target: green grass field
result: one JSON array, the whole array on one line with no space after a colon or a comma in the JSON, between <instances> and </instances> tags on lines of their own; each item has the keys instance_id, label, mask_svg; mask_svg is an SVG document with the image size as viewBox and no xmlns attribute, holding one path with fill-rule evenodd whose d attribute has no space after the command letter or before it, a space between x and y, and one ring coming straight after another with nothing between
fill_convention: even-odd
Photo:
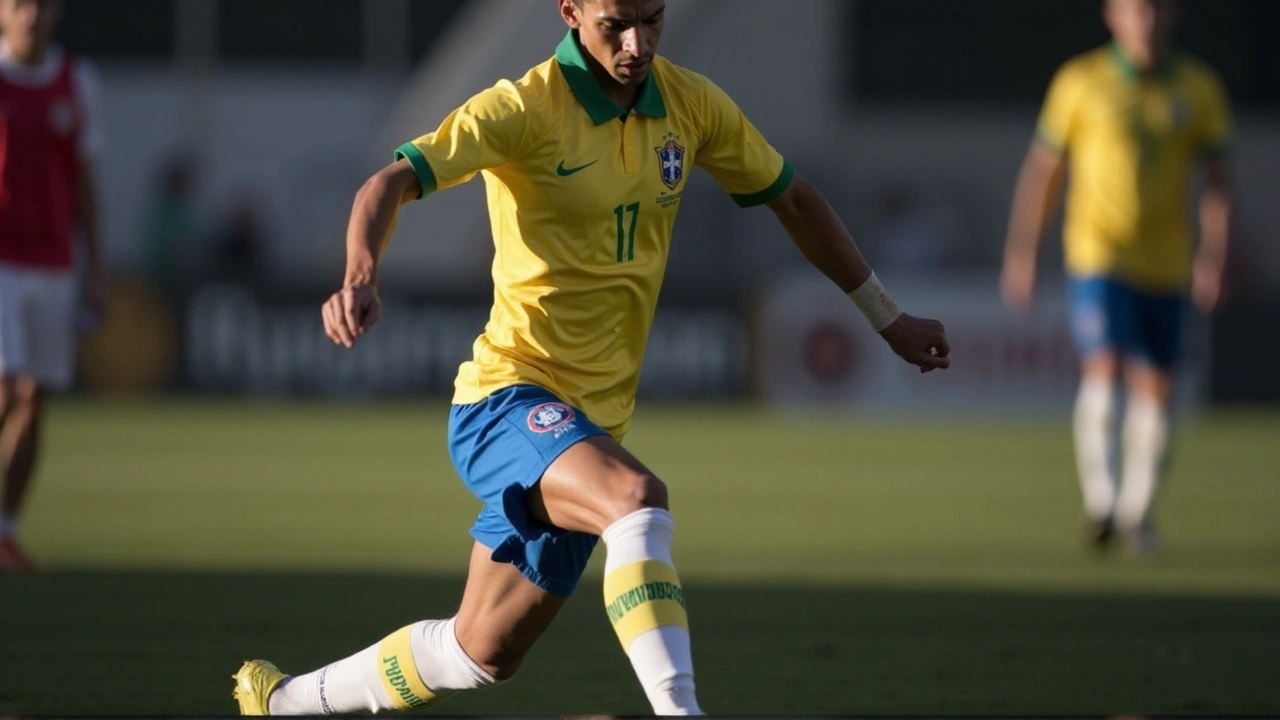
<instances>
[{"instance_id":1,"label":"green grass field","mask_svg":"<svg viewBox=\"0 0 1280 720\"><path fill-rule=\"evenodd\" d=\"M628 445L670 484L678 525L675 556L689 596L701 700L711 713L959 714L1280 713L1280 415L1213 416L1186 425L1160 513L1168 553L1153 562L1083 552L1066 420L890 422L787 417L748 408L696 409L648 406L638 415ZM223 715L234 712L229 677L244 657L270 657L288 670L303 671L366 646L404 623L451 614L459 596L476 503L458 483L444 449L444 402L386 405L168 403L104 404L76 401L54 407L42 475L26 519L25 538L54 571L42 577L0 577L0 715L150 714ZM442 714L642 714L648 709L609 628L598 596L601 553L580 591L514 682L447 702Z\"/></svg>"}]
</instances>

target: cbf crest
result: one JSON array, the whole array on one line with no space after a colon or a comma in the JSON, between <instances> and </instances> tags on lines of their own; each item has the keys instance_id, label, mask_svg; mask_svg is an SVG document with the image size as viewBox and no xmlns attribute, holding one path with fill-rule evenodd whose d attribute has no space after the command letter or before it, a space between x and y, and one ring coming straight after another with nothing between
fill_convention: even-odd
<instances>
[{"instance_id":1,"label":"cbf crest","mask_svg":"<svg viewBox=\"0 0 1280 720\"><path fill-rule=\"evenodd\" d=\"M663 147L655 148L660 160L659 167L662 181L670 190L675 190L683 178L683 161L685 154L685 148L678 143L674 138L669 138Z\"/></svg>"},{"instance_id":2,"label":"cbf crest","mask_svg":"<svg viewBox=\"0 0 1280 720\"><path fill-rule=\"evenodd\" d=\"M536 433L545 433L561 427L573 421L574 415L572 408L561 403L552 402L542 404L534 408L530 413L527 420L529 429Z\"/></svg>"}]
</instances>

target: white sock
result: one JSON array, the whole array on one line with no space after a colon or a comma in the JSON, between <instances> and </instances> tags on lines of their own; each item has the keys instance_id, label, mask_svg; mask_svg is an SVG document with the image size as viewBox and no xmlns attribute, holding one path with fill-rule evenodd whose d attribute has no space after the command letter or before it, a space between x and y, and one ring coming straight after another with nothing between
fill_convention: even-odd
<instances>
[{"instance_id":1,"label":"white sock","mask_svg":"<svg viewBox=\"0 0 1280 720\"><path fill-rule=\"evenodd\" d=\"M353 655L312 672L285 681L273 692L269 700L271 715L314 715L397 709L405 707L389 695L383 676L384 664L381 657L383 641ZM435 701L441 700L457 691L493 684L495 680L466 655L456 637L454 617L447 620L427 620L412 625L408 630L409 647L421 682L429 689Z\"/></svg>"},{"instance_id":2,"label":"white sock","mask_svg":"<svg viewBox=\"0 0 1280 720\"><path fill-rule=\"evenodd\" d=\"M1085 513L1090 519L1099 520L1111 516L1116 500L1116 484L1113 462L1115 442L1115 420L1116 388L1113 382L1087 379L1081 383L1075 406L1073 422L1077 467L1082 491Z\"/></svg>"},{"instance_id":3,"label":"white sock","mask_svg":"<svg viewBox=\"0 0 1280 720\"><path fill-rule=\"evenodd\" d=\"M606 601L612 619L623 606L621 597L611 599L612 587L621 588L624 595L629 587L641 593L630 597L650 606L662 604L679 611L683 622L683 593L676 580L671 555L675 521L667 510L645 509L630 514L606 528L601 536L607 547L605 568ZM644 631L628 640L620 634L626 653L656 715L703 715L697 703L689 631L686 624L663 624ZM646 582L654 578L669 578L663 585L662 595L644 596L644 588L658 583ZM680 606L675 606L670 595L678 595ZM627 604L626 612L640 607ZM615 629L621 630L615 619Z\"/></svg>"},{"instance_id":4,"label":"white sock","mask_svg":"<svg viewBox=\"0 0 1280 720\"><path fill-rule=\"evenodd\" d=\"M15 515L9 514L0 514L0 541L16 539L18 532L18 521Z\"/></svg>"},{"instance_id":5,"label":"white sock","mask_svg":"<svg viewBox=\"0 0 1280 720\"><path fill-rule=\"evenodd\" d=\"M1130 396L1124 424L1124 461L1121 486L1115 512L1117 526L1127 531L1141 527L1146 519L1164 469L1169 444L1170 428L1169 413L1166 405L1148 397Z\"/></svg>"}]
</instances>

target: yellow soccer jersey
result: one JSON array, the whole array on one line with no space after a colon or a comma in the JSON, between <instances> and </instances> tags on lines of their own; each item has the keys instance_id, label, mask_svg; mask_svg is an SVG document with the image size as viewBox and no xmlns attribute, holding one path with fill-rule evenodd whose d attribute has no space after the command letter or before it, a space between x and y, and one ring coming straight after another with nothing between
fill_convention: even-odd
<instances>
[{"instance_id":1,"label":"yellow soccer jersey","mask_svg":"<svg viewBox=\"0 0 1280 720\"><path fill-rule=\"evenodd\" d=\"M1159 291L1183 289L1188 281L1191 258L1191 235L1188 228L1188 191L1195 160L1225 150L1231 131L1230 113L1222 86L1211 68L1186 56L1172 59L1157 75L1143 78L1114 44L1079 56L1066 63L1053 79L1039 120L1038 135L1042 142L1068 153L1070 176L1064 236L1067 271L1075 275L1103 275L1129 282L1141 288Z\"/></svg>"},{"instance_id":2,"label":"yellow soccer jersey","mask_svg":"<svg viewBox=\"0 0 1280 720\"><path fill-rule=\"evenodd\" d=\"M478 94L447 117L439 129L399 148L397 155L413 165L425 195L484 175L496 254L493 261L494 303L485 331L475 342L473 359L461 365L455 384L455 404L476 403L500 388L520 383L539 384L584 411L591 420L621 439L632 415L642 359L666 264L673 226L688 175L694 165L705 168L742 207L762 204L779 196L791 182L792 170L723 91L706 78L656 57L634 110L626 113L607 96L588 66L572 31L549 60L535 67L517 82L504 81Z\"/></svg>"}]
</instances>

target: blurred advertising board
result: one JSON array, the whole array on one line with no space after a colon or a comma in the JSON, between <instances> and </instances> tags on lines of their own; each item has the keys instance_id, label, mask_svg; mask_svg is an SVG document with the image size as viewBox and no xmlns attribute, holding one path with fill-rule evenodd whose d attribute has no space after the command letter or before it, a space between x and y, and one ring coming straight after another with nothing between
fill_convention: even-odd
<instances>
[{"instance_id":1,"label":"blurred advertising board","mask_svg":"<svg viewBox=\"0 0 1280 720\"><path fill-rule=\"evenodd\" d=\"M203 285L180 297L167 298L136 284L112 293L119 298L137 298L115 304L107 328L87 340L81 354L80 373L82 389L142 393L169 390L203 393L276 397L394 397L450 394L458 365L471 354L472 344L488 319L489 303L480 300L440 301L385 295L381 323L351 351L335 346L324 334L319 310L325 293L266 298L235 285ZM744 392L747 360L745 327L739 314L729 308L660 308L654 322L642 375L641 392L644 396L682 399L730 397Z\"/></svg>"},{"instance_id":2,"label":"blurred advertising board","mask_svg":"<svg viewBox=\"0 0 1280 720\"><path fill-rule=\"evenodd\" d=\"M753 356L752 385L766 400L779 405L843 407L880 411L934 412L1069 411L1079 376L1066 311L1066 299L1061 284L1042 288L1036 310L1026 318L1013 317L1001 304L994 278L946 277L935 279L884 278L887 287L910 313L942 320L947 329L953 363L951 370L922 374L893 354L836 286L823 277L807 271L781 277L764 292L752 315ZM1198 402L1203 353L1193 351L1181 381L1184 401Z\"/></svg>"}]
</instances>

